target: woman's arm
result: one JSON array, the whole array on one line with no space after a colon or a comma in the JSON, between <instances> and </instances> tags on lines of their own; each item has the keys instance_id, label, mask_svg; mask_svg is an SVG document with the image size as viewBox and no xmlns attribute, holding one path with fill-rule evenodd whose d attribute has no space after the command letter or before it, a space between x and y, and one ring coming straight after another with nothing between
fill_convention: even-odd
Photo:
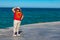
<instances>
[{"instance_id":1,"label":"woman's arm","mask_svg":"<svg viewBox=\"0 0 60 40\"><path fill-rule=\"evenodd\" d=\"M15 7L11 9L13 10L11 11L16 12L14 10L15 8L19 8L20 10L20 7Z\"/></svg>"},{"instance_id":2,"label":"woman's arm","mask_svg":"<svg viewBox=\"0 0 60 40\"><path fill-rule=\"evenodd\" d=\"M15 13L14 9L16 8L12 8L12 11Z\"/></svg>"},{"instance_id":3,"label":"woman's arm","mask_svg":"<svg viewBox=\"0 0 60 40\"><path fill-rule=\"evenodd\" d=\"M25 17L23 16L22 16L21 20Z\"/></svg>"}]
</instances>

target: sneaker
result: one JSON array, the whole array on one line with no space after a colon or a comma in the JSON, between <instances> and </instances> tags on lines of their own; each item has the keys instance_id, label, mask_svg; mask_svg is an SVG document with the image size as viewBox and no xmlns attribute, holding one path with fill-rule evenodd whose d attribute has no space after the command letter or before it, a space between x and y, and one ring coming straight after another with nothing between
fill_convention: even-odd
<instances>
[{"instance_id":1,"label":"sneaker","mask_svg":"<svg viewBox=\"0 0 60 40\"><path fill-rule=\"evenodd\" d=\"M19 31L18 34L19 34L23 31Z\"/></svg>"},{"instance_id":2,"label":"sneaker","mask_svg":"<svg viewBox=\"0 0 60 40\"><path fill-rule=\"evenodd\" d=\"M23 31L19 31L17 35L18 36L20 36L20 33Z\"/></svg>"},{"instance_id":3,"label":"sneaker","mask_svg":"<svg viewBox=\"0 0 60 40\"><path fill-rule=\"evenodd\" d=\"M17 34L17 36L20 36L20 34Z\"/></svg>"},{"instance_id":4,"label":"sneaker","mask_svg":"<svg viewBox=\"0 0 60 40\"><path fill-rule=\"evenodd\" d=\"M17 32L16 31L13 35L13 36L17 36Z\"/></svg>"}]
</instances>

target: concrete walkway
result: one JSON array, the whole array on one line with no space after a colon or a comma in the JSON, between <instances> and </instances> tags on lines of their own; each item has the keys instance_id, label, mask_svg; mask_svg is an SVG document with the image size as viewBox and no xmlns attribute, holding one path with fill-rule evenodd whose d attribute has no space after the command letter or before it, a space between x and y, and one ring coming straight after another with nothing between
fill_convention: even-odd
<instances>
[{"instance_id":1,"label":"concrete walkway","mask_svg":"<svg viewBox=\"0 0 60 40\"><path fill-rule=\"evenodd\" d=\"M0 40L60 40L60 22L50 22L48 23L41 23L33 24L25 25L21 26L20 30L22 30L21 36L19 37L14 37L12 36L13 32L12 33L12 28L4 29L0 29Z\"/></svg>"}]
</instances>

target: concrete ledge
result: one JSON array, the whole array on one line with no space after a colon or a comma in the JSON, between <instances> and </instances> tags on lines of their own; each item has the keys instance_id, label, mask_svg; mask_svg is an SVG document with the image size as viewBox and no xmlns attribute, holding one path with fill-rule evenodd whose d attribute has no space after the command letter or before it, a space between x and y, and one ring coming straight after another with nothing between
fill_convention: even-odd
<instances>
[{"instance_id":1,"label":"concrete ledge","mask_svg":"<svg viewBox=\"0 0 60 40\"><path fill-rule=\"evenodd\" d=\"M26 25L22 25L20 28L20 30L24 31L22 32L20 37L14 37L12 36L13 32L12 33L13 28L4 29L0 29L0 35L1 33L0 38L0 40L60 40L60 22L50 22L46 23L39 23Z\"/></svg>"}]
</instances>

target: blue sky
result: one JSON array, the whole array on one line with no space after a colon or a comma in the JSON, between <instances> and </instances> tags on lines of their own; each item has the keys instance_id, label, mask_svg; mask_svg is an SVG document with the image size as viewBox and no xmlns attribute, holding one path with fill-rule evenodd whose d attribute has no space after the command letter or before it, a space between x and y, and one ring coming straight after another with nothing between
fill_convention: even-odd
<instances>
[{"instance_id":1,"label":"blue sky","mask_svg":"<svg viewBox=\"0 0 60 40\"><path fill-rule=\"evenodd\" d=\"M18 6L23 7L32 7L35 8L33 7L40 8L60 8L60 0L0 0L0 7L14 7Z\"/></svg>"}]
</instances>

